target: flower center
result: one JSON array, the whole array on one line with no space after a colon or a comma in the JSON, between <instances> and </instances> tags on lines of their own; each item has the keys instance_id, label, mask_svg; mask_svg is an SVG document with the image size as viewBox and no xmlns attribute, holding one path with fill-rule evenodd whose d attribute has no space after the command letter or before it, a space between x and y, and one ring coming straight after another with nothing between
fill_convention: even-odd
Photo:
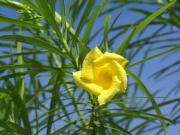
<instances>
[{"instance_id":1,"label":"flower center","mask_svg":"<svg viewBox=\"0 0 180 135\"><path fill-rule=\"evenodd\" d=\"M109 88L112 82L112 78L113 74L111 70L109 69L103 69L102 71L101 69L97 75L96 79L96 83L105 89Z\"/></svg>"}]
</instances>

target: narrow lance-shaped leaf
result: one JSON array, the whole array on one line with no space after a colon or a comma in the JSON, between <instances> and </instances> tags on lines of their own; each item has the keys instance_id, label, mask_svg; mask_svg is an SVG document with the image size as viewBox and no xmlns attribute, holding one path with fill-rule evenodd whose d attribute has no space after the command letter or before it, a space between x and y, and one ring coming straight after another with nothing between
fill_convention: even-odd
<instances>
[{"instance_id":1,"label":"narrow lance-shaped leaf","mask_svg":"<svg viewBox=\"0 0 180 135\"><path fill-rule=\"evenodd\" d=\"M27 135L31 135L32 134L31 131L31 127L30 122L29 120L27 111L25 106L19 95L13 90L13 89L12 87L12 91L6 91L5 93L9 95L12 99L18 109L19 109L22 119L25 129ZM7 82L8 84L8 80L6 80ZM7 86L10 87L12 86Z\"/></svg>"},{"instance_id":2,"label":"narrow lance-shaped leaf","mask_svg":"<svg viewBox=\"0 0 180 135\"><path fill-rule=\"evenodd\" d=\"M27 5L35 10L35 9L39 9L29 0L21 0L22 2L23 3Z\"/></svg>"},{"instance_id":3,"label":"narrow lance-shaped leaf","mask_svg":"<svg viewBox=\"0 0 180 135\"><path fill-rule=\"evenodd\" d=\"M175 4L176 0L172 0L171 2L161 8L155 12L154 12L144 20L144 21L137 25L130 35L129 35L119 47L116 52L119 53L120 53L124 52L132 38L134 37L149 24L156 18L166 10L171 7L171 6Z\"/></svg>"},{"instance_id":4,"label":"narrow lance-shaped leaf","mask_svg":"<svg viewBox=\"0 0 180 135\"><path fill-rule=\"evenodd\" d=\"M70 50L66 41L63 37L61 31L60 31L57 23L55 19L55 13L53 13L53 12L50 7L50 6L47 1L42 0L38 0L35 2L37 2L39 9L41 13L48 21L52 26L56 32L59 38L59 40L62 44L64 48L66 51L67 52L71 51Z\"/></svg>"},{"instance_id":5,"label":"narrow lance-shaped leaf","mask_svg":"<svg viewBox=\"0 0 180 135\"><path fill-rule=\"evenodd\" d=\"M106 3L106 2L105 0L102 4L95 8L95 9L92 14L90 18L85 32L82 39L83 43L86 44L92 31L92 29L96 20L97 20L97 18L101 12L104 7L105 7Z\"/></svg>"},{"instance_id":6,"label":"narrow lance-shaped leaf","mask_svg":"<svg viewBox=\"0 0 180 135\"><path fill-rule=\"evenodd\" d=\"M62 56L63 57L65 57L65 55L57 48L53 46L49 43L41 39L27 36L17 35L2 35L4 36L0 36L0 40L11 41L17 41L33 45L36 45L42 48L46 49L51 52L54 53L55 53Z\"/></svg>"},{"instance_id":7,"label":"narrow lance-shaped leaf","mask_svg":"<svg viewBox=\"0 0 180 135\"><path fill-rule=\"evenodd\" d=\"M178 49L180 49L180 46L176 46L178 47L174 47L170 49L164 51L156 54L152 56L146 58L136 62L128 66L129 68L143 63L145 62L153 59L166 54L170 52L174 51Z\"/></svg>"},{"instance_id":8,"label":"narrow lance-shaped leaf","mask_svg":"<svg viewBox=\"0 0 180 135\"><path fill-rule=\"evenodd\" d=\"M148 98L151 102L156 112L159 116L163 116L160 109L159 108L159 107L155 100L149 91L143 83L133 72L129 71L128 70L128 74L135 80L142 91L142 92L146 94ZM160 119L160 121L162 125L164 132L165 135L167 135L167 127L165 122L163 122L165 121Z\"/></svg>"},{"instance_id":9,"label":"narrow lance-shaped leaf","mask_svg":"<svg viewBox=\"0 0 180 135\"><path fill-rule=\"evenodd\" d=\"M79 36L80 33L84 25L84 24L88 17L90 12L92 9L94 5L95 1L94 0L90 0L87 4L87 5L84 12L83 13L83 14L78 25L75 36Z\"/></svg>"},{"instance_id":10,"label":"narrow lance-shaped leaf","mask_svg":"<svg viewBox=\"0 0 180 135\"><path fill-rule=\"evenodd\" d=\"M108 51L108 26L110 18L110 16L106 16L104 24L104 40L105 50Z\"/></svg>"},{"instance_id":11,"label":"narrow lance-shaped leaf","mask_svg":"<svg viewBox=\"0 0 180 135\"><path fill-rule=\"evenodd\" d=\"M22 27L30 28L28 27L39 29L44 29L42 27L32 23L23 21L16 19L9 18L4 16L0 15L0 22L5 23L9 23L14 24L20 26L24 26Z\"/></svg>"}]
</instances>

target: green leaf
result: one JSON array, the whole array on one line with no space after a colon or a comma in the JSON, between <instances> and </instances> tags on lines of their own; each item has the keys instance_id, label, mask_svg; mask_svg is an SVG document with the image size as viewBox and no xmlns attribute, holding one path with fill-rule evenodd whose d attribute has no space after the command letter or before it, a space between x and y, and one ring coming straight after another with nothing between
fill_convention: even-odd
<instances>
[{"instance_id":1,"label":"green leaf","mask_svg":"<svg viewBox=\"0 0 180 135\"><path fill-rule=\"evenodd\" d=\"M0 2L0 6L8 7L9 8L18 10L26 8L24 6L24 5L18 2L14 1L10 0L12 1L8 0L9 1L5 0L3 1L1 0Z\"/></svg>"},{"instance_id":2,"label":"green leaf","mask_svg":"<svg viewBox=\"0 0 180 135\"><path fill-rule=\"evenodd\" d=\"M61 74L63 74L61 70L58 71L60 72L58 72L56 77L54 86L52 90L52 96L51 98L49 110L53 110L56 109L56 106L59 101L59 93L58 95L59 91L60 87L61 87L58 83L58 81L61 81L62 83L62 78L60 77L64 76ZM52 126L54 122L53 123L54 115L55 112L54 111L50 111L48 117L47 125L47 129L46 134L49 135L50 135Z\"/></svg>"},{"instance_id":3,"label":"green leaf","mask_svg":"<svg viewBox=\"0 0 180 135\"><path fill-rule=\"evenodd\" d=\"M166 10L175 4L176 0L172 0L171 2L161 8L155 12L154 12L149 16L142 22L136 26L135 27L135 28L129 36L128 36L117 50L117 51L115 52L120 53L124 52L128 45L131 39L135 36L141 31L156 18L160 15Z\"/></svg>"},{"instance_id":4,"label":"green leaf","mask_svg":"<svg viewBox=\"0 0 180 135\"><path fill-rule=\"evenodd\" d=\"M0 40L11 41L21 42L33 45L37 45L39 47L46 49L50 52L55 53L63 57L65 57L65 54L57 48L52 45L46 41L38 38L26 36L18 35L2 35L4 36L0 36Z\"/></svg>"},{"instance_id":5,"label":"green leaf","mask_svg":"<svg viewBox=\"0 0 180 135\"><path fill-rule=\"evenodd\" d=\"M145 62L153 59L166 54L170 52L174 51L178 49L180 49L180 46L176 46L178 47L174 47L170 49L164 51L156 54L152 56L145 58L141 60L129 65L128 68L130 68L137 65L141 64Z\"/></svg>"},{"instance_id":6,"label":"green leaf","mask_svg":"<svg viewBox=\"0 0 180 135\"><path fill-rule=\"evenodd\" d=\"M176 98L171 100L165 101L163 102L158 104L159 107L163 106L177 102L179 102L180 100L180 98ZM154 107L153 106L143 109L143 111L149 111L154 109Z\"/></svg>"},{"instance_id":7,"label":"green leaf","mask_svg":"<svg viewBox=\"0 0 180 135\"><path fill-rule=\"evenodd\" d=\"M27 68L35 70L59 70L59 68L55 68L50 66L46 66L41 64L42 65L38 64L37 65L33 64L19 64L17 65L4 65L0 67L0 71L3 70L11 70L16 68L20 69L23 68Z\"/></svg>"},{"instance_id":8,"label":"green leaf","mask_svg":"<svg viewBox=\"0 0 180 135\"><path fill-rule=\"evenodd\" d=\"M39 9L29 0L21 0L22 2L23 3L35 10L35 9Z\"/></svg>"},{"instance_id":9,"label":"green leaf","mask_svg":"<svg viewBox=\"0 0 180 135\"><path fill-rule=\"evenodd\" d=\"M159 107L155 100L149 91L143 83L133 72L129 71L128 70L128 74L135 80L142 91L144 93L145 93L148 98L151 102L155 110L158 115L163 117L163 116ZM163 122L165 121L160 119L161 124L164 131L164 134L167 135L167 127L165 122Z\"/></svg>"},{"instance_id":10,"label":"green leaf","mask_svg":"<svg viewBox=\"0 0 180 135\"><path fill-rule=\"evenodd\" d=\"M18 124L11 122L1 121L0 119L0 127L3 127L5 129L6 133L14 134L12 133L14 132L20 134L28 135L27 134L26 132L28 132L23 128L18 125Z\"/></svg>"},{"instance_id":11,"label":"green leaf","mask_svg":"<svg viewBox=\"0 0 180 135\"><path fill-rule=\"evenodd\" d=\"M42 27L32 23L23 21L16 19L9 18L4 16L0 15L0 22L3 23L1 22L5 23L9 23L14 24L20 26L24 26L22 27L30 28L28 27L39 29L44 29Z\"/></svg>"},{"instance_id":12,"label":"green leaf","mask_svg":"<svg viewBox=\"0 0 180 135\"><path fill-rule=\"evenodd\" d=\"M113 124L113 126L109 125L104 125L105 128L110 129L115 131L119 131L117 132L123 135L131 135L131 133L122 128L118 126L115 127Z\"/></svg>"},{"instance_id":13,"label":"green leaf","mask_svg":"<svg viewBox=\"0 0 180 135\"><path fill-rule=\"evenodd\" d=\"M75 31L73 27L71 27L71 25L67 22L65 22L66 27L67 29L71 34L72 35L74 36L75 35ZM59 25L62 24L63 20L61 16L56 12L55 13L55 19Z\"/></svg>"},{"instance_id":14,"label":"green leaf","mask_svg":"<svg viewBox=\"0 0 180 135\"><path fill-rule=\"evenodd\" d=\"M55 13L53 13L52 9L50 7L49 3L45 0L38 0L35 2L37 2L39 9L41 13L48 21L52 26L56 32L59 38L59 40L62 44L66 51L67 52L69 52L70 49L69 48L66 41L63 37L61 31L60 31L57 23L55 19Z\"/></svg>"},{"instance_id":15,"label":"green leaf","mask_svg":"<svg viewBox=\"0 0 180 135\"><path fill-rule=\"evenodd\" d=\"M33 74L33 75L37 74L37 71L32 70L34 71L30 70L28 71L20 72L6 75L2 76L0 76L0 80L5 80L10 78L14 78L22 76L29 75ZM42 70L41 72L43 72ZM38 73L40 73L39 71Z\"/></svg>"},{"instance_id":16,"label":"green leaf","mask_svg":"<svg viewBox=\"0 0 180 135\"><path fill-rule=\"evenodd\" d=\"M108 26L110 18L110 16L106 16L104 24L104 40L105 50L108 51L108 28L109 30Z\"/></svg>"},{"instance_id":17,"label":"green leaf","mask_svg":"<svg viewBox=\"0 0 180 135\"><path fill-rule=\"evenodd\" d=\"M29 51L31 52L18 53L14 53L10 54L0 55L0 59L3 58L7 58L17 56L22 56L36 54L40 54L47 53L47 51ZM1 47L1 43L0 45Z\"/></svg>"},{"instance_id":18,"label":"green leaf","mask_svg":"<svg viewBox=\"0 0 180 135\"><path fill-rule=\"evenodd\" d=\"M31 131L31 126L28 115L26 108L22 100L21 99L21 98L17 92L15 90L14 92L14 87L11 86L7 87L12 89L9 90L2 93L4 93L9 95L12 99L21 115L24 126L24 130L25 130L27 135L31 135L32 134ZM10 80L6 80L7 84L9 81Z\"/></svg>"},{"instance_id":19,"label":"green leaf","mask_svg":"<svg viewBox=\"0 0 180 135\"><path fill-rule=\"evenodd\" d=\"M89 21L85 32L82 39L83 44L86 44L88 40L92 30L93 26L97 19L97 18L101 12L104 7L105 7L106 3L106 1L104 2L100 5L96 7L91 16L89 19Z\"/></svg>"},{"instance_id":20,"label":"green leaf","mask_svg":"<svg viewBox=\"0 0 180 135\"><path fill-rule=\"evenodd\" d=\"M84 11L79 23L77 28L75 36L79 36L80 33L85 23L85 22L87 19L94 5L95 1L96 0L89 0L85 9L85 11Z\"/></svg>"}]
</instances>

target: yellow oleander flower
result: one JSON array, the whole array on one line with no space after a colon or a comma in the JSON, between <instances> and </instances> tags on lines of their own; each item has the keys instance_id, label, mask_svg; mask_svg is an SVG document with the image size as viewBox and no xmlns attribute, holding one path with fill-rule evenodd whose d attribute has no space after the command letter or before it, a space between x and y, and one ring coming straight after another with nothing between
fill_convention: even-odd
<instances>
[{"instance_id":1,"label":"yellow oleander flower","mask_svg":"<svg viewBox=\"0 0 180 135\"><path fill-rule=\"evenodd\" d=\"M82 69L81 71L73 72L73 76L77 85L87 91L97 96L98 96L98 101L100 105L107 103L110 100L118 93L120 92L124 92L127 87L127 77L126 72L124 68L125 66L128 62L125 58L117 54L113 53L105 52L104 54L96 47L89 52L85 58L83 62Z\"/></svg>"}]
</instances>

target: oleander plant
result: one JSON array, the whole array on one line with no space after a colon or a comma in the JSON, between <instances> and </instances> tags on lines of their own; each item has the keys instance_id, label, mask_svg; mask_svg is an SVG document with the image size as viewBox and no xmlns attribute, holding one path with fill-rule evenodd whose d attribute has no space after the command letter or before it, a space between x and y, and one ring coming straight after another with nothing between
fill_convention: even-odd
<instances>
[{"instance_id":1,"label":"oleander plant","mask_svg":"<svg viewBox=\"0 0 180 135\"><path fill-rule=\"evenodd\" d=\"M180 131L179 125L180 121L180 67L180 1L176 0L64 0L0 0L0 135L177 135Z\"/></svg>"}]
</instances>

